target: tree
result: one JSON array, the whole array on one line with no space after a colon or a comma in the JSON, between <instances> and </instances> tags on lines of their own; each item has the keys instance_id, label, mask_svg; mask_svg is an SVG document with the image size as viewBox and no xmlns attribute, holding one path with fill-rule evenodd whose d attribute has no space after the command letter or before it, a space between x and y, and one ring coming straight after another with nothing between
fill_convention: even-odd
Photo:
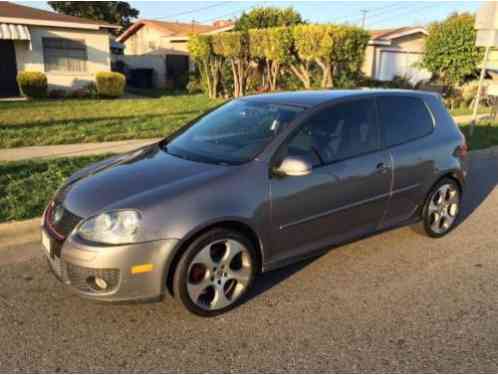
<instances>
[{"instance_id":1,"label":"tree","mask_svg":"<svg viewBox=\"0 0 498 375\"><path fill-rule=\"evenodd\" d=\"M277 88L277 81L283 64L288 60L289 52L292 46L292 39L289 28L285 27L277 27L265 29L255 29L249 31L249 36L250 54L252 58L258 59L265 64L263 87L268 88L272 91Z\"/></svg>"},{"instance_id":2,"label":"tree","mask_svg":"<svg viewBox=\"0 0 498 375\"><path fill-rule=\"evenodd\" d=\"M462 84L466 77L474 73L483 59L483 51L475 46L476 37L476 33L474 29L474 16L468 13L458 14L451 14L445 21L432 23L428 29L428 35L425 42L425 53L421 65L434 74L440 77L443 82L448 85L454 86Z\"/></svg>"},{"instance_id":3,"label":"tree","mask_svg":"<svg viewBox=\"0 0 498 375\"><path fill-rule=\"evenodd\" d=\"M251 29L259 29L282 26L291 26L303 23L301 15L291 7L286 8L270 7L257 7L247 13L244 12L240 18L236 22L234 28L237 31L247 31Z\"/></svg>"},{"instance_id":4,"label":"tree","mask_svg":"<svg viewBox=\"0 0 498 375\"><path fill-rule=\"evenodd\" d=\"M218 55L213 52L212 40L212 36L208 35L195 35L190 37L188 44L188 49L191 56L198 67L203 85L207 91L209 98L214 98L218 97L219 91L219 87L221 83L221 77L224 59L221 55Z\"/></svg>"},{"instance_id":5,"label":"tree","mask_svg":"<svg viewBox=\"0 0 498 375\"><path fill-rule=\"evenodd\" d=\"M107 22L113 24L119 25L125 28L130 27L132 18L137 18L139 14L138 10L130 6L130 3L119 1L88 1L83 2L71 1L48 1L49 5L56 11L63 14L80 17Z\"/></svg>"},{"instance_id":6,"label":"tree","mask_svg":"<svg viewBox=\"0 0 498 375\"><path fill-rule=\"evenodd\" d=\"M212 44L214 54L224 57L229 63L232 70L234 85L234 91L233 96L237 97L245 95L247 88L247 84L250 68L249 37L247 32L229 32L225 33L219 33L212 36Z\"/></svg>"},{"instance_id":7,"label":"tree","mask_svg":"<svg viewBox=\"0 0 498 375\"><path fill-rule=\"evenodd\" d=\"M316 63L322 71L321 87L326 88L334 86L336 77L340 74L345 74L349 75L353 72L359 71L363 62L365 50L370 37L368 32L359 28L350 26L328 25L299 25L293 28L294 45L296 58L291 66L293 72L303 83L305 88L309 88L311 84L310 74L311 64Z\"/></svg>"}]
</instances>

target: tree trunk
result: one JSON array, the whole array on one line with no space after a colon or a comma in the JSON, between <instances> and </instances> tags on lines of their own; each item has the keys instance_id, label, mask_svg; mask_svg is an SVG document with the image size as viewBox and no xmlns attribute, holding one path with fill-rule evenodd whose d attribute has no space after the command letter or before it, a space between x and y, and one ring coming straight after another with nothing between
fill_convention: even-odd
<instances>
[{"instance_id":1,"label":"tree trunk","mask_svg":"<svg viewBox=\"0 0 498 375\"><path fill-rule=\"evenodd\" d=\"M321 86L323 88L331 88L333 87L332 76L332 68L331 64L320 60L321 59L316 59L315 61L322 71L322 75Z\"/></svg>"},{"instance_id":2,"label":"tree trunk","mask_svg":"<svg viewBox=\"0 0 498 375\"><path fill-rule=\"evenodd\" d=\"M269 78L270 90L274 92L277 88L277 82L280 71L280 63L275 61L272 61L269 66L268 68L269 72Z\"/></svg>"},{"instance_id":3,"label":"tree trunk","mask_svg":"<svg viewBox=\"0 0 498 375\"><path fill-rule=\"evenodd\" d=\"M304 62L306 63L290 64L290 68L294 75L299 79L300 79L303 84L305 89L310 89L311 87L311 83L309 67L309 62Z\"/></svg>"}]
</instances>

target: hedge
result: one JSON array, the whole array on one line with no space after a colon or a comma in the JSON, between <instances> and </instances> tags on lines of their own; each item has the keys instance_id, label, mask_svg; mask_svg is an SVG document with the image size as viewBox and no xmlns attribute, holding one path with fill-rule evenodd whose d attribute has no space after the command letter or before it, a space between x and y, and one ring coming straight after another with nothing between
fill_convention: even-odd
<instances>
[{"instance_id":1,"label":"hedge","mask_svg":"<svg viewBox=\"0 0 498 375\"><path fill-rule=\"evenodd\" d=\"M29 98L43 98L47 96L47 78L45 74L41 72L31 71L23 71L17 74L17 81L22 94Z\"/></svg>"},{"instance_id":2,"label":"hedge","mask_svg":"<svg viewBox=\"0 0 498 375\"><path fill-rule=\"evenodd\" d=\"M116 98L121 97L124 93L126 83L126 79L124 75L120 73L114 72L98 72L96 75L96 87L97 93L100 97L107 98Z\"/></svg>"}]
</instances>

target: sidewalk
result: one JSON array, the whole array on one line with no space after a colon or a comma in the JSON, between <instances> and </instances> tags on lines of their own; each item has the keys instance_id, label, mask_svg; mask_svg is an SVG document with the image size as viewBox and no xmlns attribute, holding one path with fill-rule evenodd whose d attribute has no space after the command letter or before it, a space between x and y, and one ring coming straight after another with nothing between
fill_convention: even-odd
<instances>
[{"instance_id":1,"label":"sidewalk","mask_svg":"<svg viewBox=\"0 0 498 375\"><path fill-rule=\"evenodd\" d=\"M149 139L131 140L112 142L73 144L63 145L41 146L13 148L7 149L0 149L0 161L16 161L35 158L51 158L68 157L92 155L111 153L122 153L159 141L160 137L155 139Z\"/></svg>"},{"instance_id":2,"label":"sidewalk","mask_svg":"<svg viewBox=\"0 0 498 375\"><path fill-rule=\"evenodd\" d=\"M47 158L68 157L94 155L110 153L123 153L151 143L158 142L160 138L148 139L130 140L111 142L93 143L73 144L63 145L43 146L25 147L6 149L0 149L0 162L13 161L35 158ZM472 115L454 116L455 121L459 124L468 123L472 120ZM478 120L485 118L489 114L479 114Z\"/></svg>"},{"instance_id":3,"label":"sidewalk","mask_svg":"<svg viewBox=\"0 0 498 375\"><path fill-rule=\"evenodd\" d=\"M461 116L453 116L454 119L457 124L462 124L469 123L472 121L473 117L473 115L463 115ZM479 121L485 119L485 118L491 116L487 113L477 114L477 121Z\"/></svg>"}]
</instances>

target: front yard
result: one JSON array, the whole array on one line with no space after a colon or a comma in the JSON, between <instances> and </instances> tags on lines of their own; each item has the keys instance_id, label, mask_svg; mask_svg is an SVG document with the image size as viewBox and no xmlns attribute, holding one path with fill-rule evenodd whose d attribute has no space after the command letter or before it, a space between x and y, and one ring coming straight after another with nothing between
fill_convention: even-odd
<instances>
[{"instance_id":1,"label":"front yard","mask_svg":"<svg viewBox=\"0 0 498 375\"><path fill-rule=\"evenodd\" d=\"M71 174L93 162L109 157L100 155L101 156L69 158L62 158L50 160L31 160L16 162L4 163L0 163L0 223L12 220L22 220L31 218L41 216L45 207L54 193Z\"/></svg>"},{"instance_id":2,"label":"front yard","mask_svg":"<svg viewBox=\"0 0 498 375\"><path fill-rule=\"evenodd\" d=\"M27 146L79 143L96 142L162 137L167 135L190 120L207 110L221 103L221 101L210 100L203 95L172 95L154 99L89 100L55 100L16 102L0 102L0 148L9 148Z\"/></svg>"}]
</instances>

